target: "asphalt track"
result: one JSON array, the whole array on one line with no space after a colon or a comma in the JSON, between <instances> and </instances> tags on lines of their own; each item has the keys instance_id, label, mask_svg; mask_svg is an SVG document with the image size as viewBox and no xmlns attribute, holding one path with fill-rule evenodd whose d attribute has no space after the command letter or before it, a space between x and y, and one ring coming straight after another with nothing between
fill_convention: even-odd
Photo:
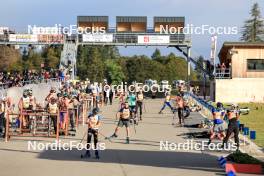
<instances>
[{"instance_id":1,"label":"asphalt track","mask_svg":"<svg viewBox=\"0 0 264 176\"><path fill-rule=\"evenodd\" d=\"M85 152L74 149L65 151L63 150L28 150L28 142L29 138L14 137L7 143L0 141L0 176L12 176L16 175L23 176L45 176L49 175L64 176L85 176L89 175L104 176L129 176L148 175L157 176L164 175L169 176L184 175L224 175L224 170L219 167L217 161L218 156L228 154L224 152L209 151L208 149L202 150L178 150L172 151L160 150L160 141L167 141L171 143L182 143L187 141L190 137L188 133L200 132L201 129L191 127L191 125L198 123L202 120L202 116L197 113L192 113L185 123L187 127L180 127L172 126L172 114L167 108L163 114L157 114L162 104L162 99L150 100L145 101L146 112L144 113L143 120L137 127L136 135L131 127L131 144L125 144L125 128L121 129L118 138L111 141L106 140L100 134L100 142L105 144L106 150L100 152L100 160L92 158L88 159L81 159L80 155ZM117 101L111 106L106 106L102 108L102 114L104 117L100 132L104 135L108 136L112 134L116 125L115 114L118 108ZM65 142L73 141L80 141L86 129L86 126L80 126L75 137L62 137L61 140ZM51 142L55 139L45 138L33 138L39 143ZM193 139L196 141L207 140L205 139Z\"/></svg>"}]
</instances>

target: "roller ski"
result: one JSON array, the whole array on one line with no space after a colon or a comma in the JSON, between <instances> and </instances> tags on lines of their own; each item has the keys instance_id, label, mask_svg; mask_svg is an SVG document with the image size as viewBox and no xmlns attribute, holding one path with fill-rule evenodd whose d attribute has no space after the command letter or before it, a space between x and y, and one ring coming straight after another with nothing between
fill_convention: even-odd
<instances>
[{"instance_id":1,"label":"roller ski","mask_svg":"<svg viewBox=\"0 0 264 176\"><path fill-rule=\"evenodd\" d=\"M90 158L91 156L90 151L86 151L86 153L85 154L81 154L81 156L79 156L83 159L84 158Z\"/></svg>"},{"instance_id":2,"label":"roller ski","mask_svg":"<svg viewBox=\"0 0 264 176\"><path fill-rule=\"evenodd\" d=\"M111 142L112 142L111 139L119 137L115 134L112 135L108 137L105 137L105 139L110 141Z\"/></svg>"},{"instance_id":3,"label":"roller ski","mask_svg":"<svg viewBox=\"0 0 264 176\"><path fill-rule=\"evenodd\" d=\"M100 159L98 150L96 150L95 153L95 159Z\"/></svg>"}]
</instances>

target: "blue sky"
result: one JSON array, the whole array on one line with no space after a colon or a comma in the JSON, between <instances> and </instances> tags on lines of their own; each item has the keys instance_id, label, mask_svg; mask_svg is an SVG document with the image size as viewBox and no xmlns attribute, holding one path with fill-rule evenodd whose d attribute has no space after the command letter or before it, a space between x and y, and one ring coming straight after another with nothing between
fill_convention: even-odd
<instances>
[{"instance_id":1,"label":"blue sky","mask_svg":"<svg viewBox=\"0 0 264 176\"><path fill-rule=\"evenodd\" d=\"M76 19L78 15L104 15L109 16L110 23L110 27L115 27L115 16L148 16L148 21L149 25L152 24L152 16L185 16L186 20L186 24L193 24L196 26L206 25L215 26L236 26L240 28L245 20L249 17L249 12L251 7L254 2L258 2L260 6L263 16L264 10L264 0L200 0L202 1L194 0L132 0L76 0L72 1L60 0L9 0L7 1L1 2L0 19L0 26L8 26L19 31L26 30L28 24L34 24L42 26L54 26L54 24L61 24L63 25L76 24ZM210 56L210 35L192 35L192 49L194 55L202 55L207 58ZM121 47L119 52L123 55L145 54L150 56L156 47L126 47L128 48ZM224 41L235 41L239 40L240 34L238 35L222 35L218 36L218 51ZM161 47L162 54L167 54L170 52L174 52L177 50Z\"/></svg>"}]
</instances>

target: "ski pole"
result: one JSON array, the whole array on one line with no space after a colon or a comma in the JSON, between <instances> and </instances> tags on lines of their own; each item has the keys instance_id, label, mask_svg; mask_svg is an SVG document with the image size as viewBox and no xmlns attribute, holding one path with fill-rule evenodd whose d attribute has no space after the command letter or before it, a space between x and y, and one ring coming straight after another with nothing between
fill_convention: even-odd
<instances>
[{"instance_id":1,"label":"ski pole","mask_svg":"<svg viewBox=\"0 0 264 176\"><path fill-rule=\"evenodd\" d=\"M87 134L87 131L86 131L83 136L80 142L81 143L82 143L84 139Z\"/></svg>"},{"instance_id":2,"label":"ski pole","mask_svg":"<svg viewBox=\"0 0 264 176\"><path fill-rule=\"evenodd\" d=\"M146 110L145 103L143 103L144 109L145 114L146 112Z\"/></svg>"}]
</instances>

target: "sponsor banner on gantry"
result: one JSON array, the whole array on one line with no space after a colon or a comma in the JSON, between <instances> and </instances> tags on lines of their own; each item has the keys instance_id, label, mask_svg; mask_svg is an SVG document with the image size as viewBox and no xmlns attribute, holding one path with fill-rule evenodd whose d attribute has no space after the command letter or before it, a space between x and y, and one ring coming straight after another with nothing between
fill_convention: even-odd
<instances>
[{"instance_id":1,"label":"sponsor banner on gantry","mask_svg":"<svg viewBox=\"0 0 264 176\"><path fill-rule=\"evenodd\" d=\"M165 44L170 43L170 36L168 35L139 35L138 38L138 43L141 44Z\"/></svg>"},{"instance_id":2,"label":"sponsor banner on gantry","mask_svg":"<svg viewBox=\"0 0 264 176\"><path fill-rule=\"evenodd\" d=\"M82 37L82 41L85 42L113 42L113 35L111 34L83 34Z\"/></svg>"},{"instance_id":3,"label":"sponsor banner on gantry","mask_svg":"<svg viewBox=\"0 0 264 176\"><path fill-rule=\"evenodd\" d=\"M9 37L9 41L12 42L38 42L38 37L37 35L25 34L10 34Z\"/></svg>"},{"instance_id":4,"label":"sponsor banner on gantry","mask_svg":"<svg viewBox=\"0 0 264 176\"><path fill-rule=\"evenodd\" d=\"M39 42L48 43L63 43L64 41L64 37L61 33L61 35L57 34L59 35L53 34L40 34L42 35L38 35L38 40Z\"/></svg>"}]
</instances>

